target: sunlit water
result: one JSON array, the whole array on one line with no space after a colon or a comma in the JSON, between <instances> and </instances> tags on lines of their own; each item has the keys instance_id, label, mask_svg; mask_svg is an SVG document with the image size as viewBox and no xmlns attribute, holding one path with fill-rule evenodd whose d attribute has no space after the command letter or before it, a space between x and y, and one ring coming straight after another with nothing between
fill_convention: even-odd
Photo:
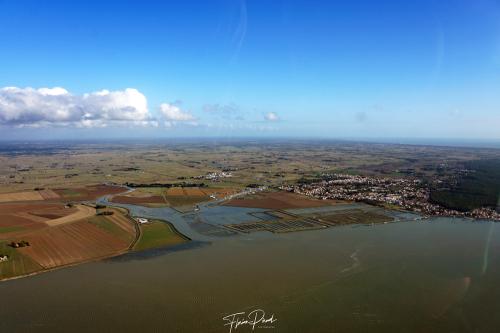
<instances>
[{"instance_id":1,"label":"sunlit water","mask_svg":"<svg viewBox=\"0 0 500 333\"><path fill-rule=\"evenodd\" d=\"M138 332L230 332L221 317L232 313L260 308L278 319L273 328L254 330L265 332L496 332L500 324L500 226L487 222L473 222L442 218L429 221L396 223L369 227L341 227L322 230L277 235L266 233L237 237L226 237L217 242L205 243L138 256L131 256L59 270L27 278L0 283L0 328L2 332L34 331L69 332L133 331ZM244 326L232 332L248 332L250 327Z\"/></svg>"}]
</instances>

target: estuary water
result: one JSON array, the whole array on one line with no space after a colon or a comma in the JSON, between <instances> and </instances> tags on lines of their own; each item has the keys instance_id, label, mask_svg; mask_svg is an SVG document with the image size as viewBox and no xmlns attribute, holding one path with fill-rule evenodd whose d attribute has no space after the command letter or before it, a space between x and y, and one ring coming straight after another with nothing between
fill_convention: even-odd
<instances>
[{"instance_id":1,"label":"estuary water","mask_svg":"<svg viewBox=\"0 0 500 333\"><path fill-rule=\"evenodd\" d=\"M500 232L500 225L490 222L474 222L460 219L436 218L427 220L371 226L349 226L285 234L258 233L232 237L219 237L218 241L208 242L195 241L196 246L183 245L162 251L154 251L137 256L131 255L54 271L31 277L0 283L0 332L229 332L228 322L222 318L235 313L260 309L276 320L265 328L255 327L255 332L495 332L500 328ZM251 332L253 327L243 324L231 332Z\"/></svg>"}]
</instances>

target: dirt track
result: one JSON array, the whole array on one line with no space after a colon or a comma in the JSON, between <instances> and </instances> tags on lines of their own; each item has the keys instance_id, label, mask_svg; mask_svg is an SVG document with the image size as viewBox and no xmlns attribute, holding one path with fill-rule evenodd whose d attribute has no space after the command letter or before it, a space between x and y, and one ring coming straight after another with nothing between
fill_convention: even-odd
<instances>
[{"instance_id":1,"label":"dirt track","mask_svg":"<svg viewBox=\"0 0 500 333\"><path fill-rule=\"evenodd\" d=\"M51 220L46 221L45 223L50 226L55 226L59 225L73 222L86 218L94 216L96 212L95 208L83 205L78 205L76 206L77 210L78 211L74 213L63 217Z\"/></svg>"}]
</instances>

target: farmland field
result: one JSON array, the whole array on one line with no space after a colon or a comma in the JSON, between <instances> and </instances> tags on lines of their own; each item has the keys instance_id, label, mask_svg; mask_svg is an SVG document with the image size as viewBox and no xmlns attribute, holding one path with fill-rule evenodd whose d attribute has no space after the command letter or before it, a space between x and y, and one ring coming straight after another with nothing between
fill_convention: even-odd
<instances>
[{"instance_id":1,"label":"farmland field","mask_svg":"<svg viewBox=\"0 0 500 333\"><path fill-rule=\"evenodd\" d=\"M107 216L102 215L93 217L88 220L90 223L119 238L130 244L135 238L135 229L133 225L134 222L127 217L123 215L115 210L108 210L115 214Z\"/></svg>"},{"instance_id":2,"label":"farmland field","mask_svg":"<svg viewBox=\"0 0 500 333\"><path fill-rule=\"evenodd\" d=\"M175 207L192 205L210 200L208 193L213 193L217 191L216 189L209 191L196 187L173 187L162 190L161 188L156 188L153 190L149 189L145 190L141 188L125 195L118 195L113 197L111 201L117 203L141 205L149 207L161 207L162 205Z\"/></svg>"},{"instance_id":3,"label":"farmland field","mask_svg":"<svg viewBox=\"0 0 500 333\"><path fill-rule=\"evenodd\" d=\"M185 193L182 187L173 187L168 189L166 194L169 196L181 196L185 195Z\"/></svg>"},{"instance_id":4,"label":"farmland field","mask_svg":"<svg viewBox=\"0 0 500 333\"><path fill-rule=\"evenodd\" d=\"M241 207L254 208L277 209L301 208L314 207L319 207L334 204L334 201L326 201L313 199L292 193L282 192L266 192L240 198L236 198L224 203L224 205Z\"/></svg>"},{"instance_id":5,"label":"farmland field","mask_svg":"<svg viewBox=\"0 0 500 333\"><path fill-rule=\"evenodd\" d=\"M104 195L121 193L126 191L123 187L106 185L94 185L78 188L54 189L54 192L62 198L68 200L76 201L93 200Z\"/></svg>"},{"instance_id":6,"label":"farmland field","mask_svg":"<svg viewBox=\"0 0 500 333\"><path fill-rule=\"evenodd\" d=\"M206 195L210 195L212 194L219 198L222 198L232 194L234 194L238 192L238 189L230 188L200 188L201 191Z\"/></svg>"},{"instance_id":7,"label":"farmland field","mask_svg":"<svg viewBox=\"0 0 500 333\"><path fill-rule=\"evenodd\" d=\"M44 200L44 198L39 192L35 191L28 191L26 192L6 193L0 194L0 203L5 202L26 201L39 201Z\"/></svg>"},{"instance_id":8,"label":"farmland field","mask_svg":"<svg viewBox=\"0 0 500 333\"><path fill-rule=\"evenodd\" d=\"M174 187L167 190L165 197L170 206L176 207L181 206L188 206L211 200L210 195L213 195L217 198L222 198L229 194L233 193L237 190L233 189L224 188L190 187Z\"/></svg>"},{"instance_id":9,"label":"farmland field","mask_svg":"<svg viewBox=\"0 0 500 333\"><path fill-rule=\"evenodd\" d=\"M128 248L129 243L124 240L119 238L97 226L85 220L82 221L45 229L35 233L23 237L23 239L29 242L31 246L18 249L22 254L27 256L44 268L51 268L83 261L100 258L123 252Z\"/></svg>"},{"instance_id":10,"label":"farmland field","mask_svg":"<svg viewBox=\"0 0 500 333\"><path fill-rule=\"evenodd\" d=\"M43 198L43 199L48 200L57 199L61 197L58 194L52 190L46 189L48 190L42 190L38 191L39 193Z\"/></svg>"},{"instance_id":11,"label":"farmland field","mask_svg":"<svg viewBox=\"0 0 500 333\"><path fill-rule=\"evenodd\" d=\"M23 228L19 226L8 226L6 227L0 227L0 233L8 233L23 230Z\"/></svg>"},{"instance_id":12,"label":"farmland field","mask_svg":"<svg viewBox=\"0 0 500 333\"><path fill-rule=\"evenodd\" d=\"M200 188L194 187L185 187L184 189L183 187L184 195L189 196L206 196L206 195Z\"/></svg>"},{"instance_id":13,"label":"farmland field","mask_svg":"<svg viewBox=\"0 0 500 333\"><path fill-rule=\"evenodd\" d=\"M135 245L134 250L143 250L152 248L156 248L165 246L178 244L186 241L186 239L176 232L170 224L164 222L158 221L154 221L140 226L141 228L141 236L138 243Z\"/></svg>"},{"instance_id":14,"label":"farmland field","mask_svg":"<svg viewBox=\"0 0 500 333\"><path fill-rule=\"evenodd\" d=\"M66 204L55 202L40 202L35 203L17 202L0 204L0 254L10 256L6 262L0 262L0 279L33 273L45 269L115 255L127 250L135 240L136 230L133 222L119 210L110 209L114 215L96 216L96 209L90 206L78 204L69 208ZM12 241L18 242L23 241L29 242L30 246L18 248L7 246Z\"/></svg>"},{"instance_id":15,"label":"farmland field","mask_svg":"<svg viewBox=\"0 0 500 333\"><path fill-rule=\"evenodd\" d=\"M6 255L10 258L5 262L0 262L0 279L9 278L28 274L33 273L42 269L42 267L30 258L22 254L15 249L7 245L7 242L0 242L0 255Z\"/></svg>"},{"instance_id":16,"label":"farmland field","mask_svg":"<svg viewBox=\"0 0 500 333\"><path fill-rule=\"evenodd\" d=\"M165 199L161 196L156 195L148 196L128 196L122 195L124 196L114 196L111 201L116 203L133 204L139 205L144 204L166 204Z\"/></svg>"},{"instance_id":17,"label":"farmland field","mask_svg":"<svg viewBox=\"0 0 500 333\"><path fill-rule=\"evenodd\" d=\"M47 227L47 222L53 220L64 218L77 212L77 208L66 208L64 204L60 203L50 203L39 202L30 204L24 203L6 203L0 204L0 239L5 239L20 232L31 231Z\"/></svg>"},{"instance_id":18,"label":"farmland field","mask_svg":"<svg viewBox=\"0 0 500 333\"><path fill-rule=\"evenodd\" d=\"M108 220L109 220L115 224L124 231L128 233L130 235L134 235L136 231L135 226L135 222L133 221L121 211L117 209L107 209L113 212L114 214L110 216L106 216Z\"/></svg>"}]
</instances>

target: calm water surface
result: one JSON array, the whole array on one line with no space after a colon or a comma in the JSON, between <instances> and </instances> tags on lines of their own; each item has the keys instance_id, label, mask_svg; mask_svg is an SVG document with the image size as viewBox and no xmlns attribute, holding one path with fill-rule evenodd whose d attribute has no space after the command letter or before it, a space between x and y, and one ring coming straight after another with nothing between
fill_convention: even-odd
<instances>
[{"instance_id":1,"label":"calm water surface","mask_svg":"<svg viewBox=\"0 0 500 333\"><path fill-rule=\"evenodd\" d=\"M266 233L237 237L225 237L216 242L200 243L196 246L139 257L134 256L83 265L51 272L32 277L0 283L0 332L104 332L109 331L136 332L230 332L221 317L232 313L260 308L278 319L273 328L255 328L257 332L498 332L500 324L500 225L487 222L469 222L462 220L441 218L428 221L396 223L371 227L341 227L324 230L277 235ZM235 332L250 332L249 327L239 327Z\"/></svg>"}]
</instances>

